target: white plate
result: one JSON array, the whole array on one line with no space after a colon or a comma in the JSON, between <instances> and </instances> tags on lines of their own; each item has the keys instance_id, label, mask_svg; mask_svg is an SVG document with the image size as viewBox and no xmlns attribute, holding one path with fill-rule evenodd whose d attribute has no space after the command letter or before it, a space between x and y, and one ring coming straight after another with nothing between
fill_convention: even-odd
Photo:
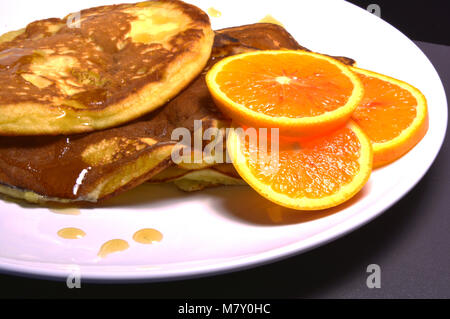
<instances>
[{"instance_id":1,"label":"white plate","mask_svg":"<svg viewBox=\"0 0 450 319\"><path fill-rule=\"evenodd\" d=\"M312 249L352 231L376 217L406 194L424 175L437 155L445 135L447 120L447 104L443 87L434 67L416 45L394 28L372 14L343 1L218 1L207 0L194 2L205 10L212 7L222 12L221 18L212 18L214 29L257 22L268 14L281 21L300 43L315 51L356 58L359 66L404 80L418 87L427 97L429 105L430 129L418 146L394 164L374 172L368 184L358 196L343 207L322 213L310 213L294 212L280 208L263 199L248 187L234 187L212 189L194 194L185 194L170 186L142 186L114 200L109 208L83 209L78 216L55 214L44 208L23 206L12 202L0 201L0 266L2 270L42 276L65 277L76 269L84 280L131 280L135 279L156 280L195 276L240 269L272 261ZM58 16L87 7L115 2L106 0L94 1L17 1L0 3L1 32L16 29L35 19ZM132 242L133 233L142 228L156 228L165 235L161 243L149 246ZM113 254L104 259L97 258L97 253L104 242L114 238L121 238L130 242L130 248L123 252ZM88 234L85 238L77 240L64 240L55 234L63 227L79 227Z\"/></svg>"}]
</instances>

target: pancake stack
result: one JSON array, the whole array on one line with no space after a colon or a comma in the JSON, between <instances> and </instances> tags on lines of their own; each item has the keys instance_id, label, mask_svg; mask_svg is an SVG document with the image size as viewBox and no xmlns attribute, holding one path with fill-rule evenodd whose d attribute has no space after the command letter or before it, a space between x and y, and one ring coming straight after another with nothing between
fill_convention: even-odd
<instances>
[{"instance_id":1,"label":"pancake stack","mask_svg":"<svg viewBox=\"0 0 450 319\"><path fill-rule=\"evenodd\" d=\"M229 127L230 122L215 106L209 94L205 81L205 74L214 63L228 56L254 50L277 49L307 50L296 42L291 35L278 25L262 23L226 29L213 32L207 15L199 9L180 1L170 0L101 7L81 11L80 28L73 28L67 23L69 16L64 19L51 19L33 22L24 29L0 36L0 193L35 203L56 202L87 202L96 203L126 191L148 181L154 183L173 182L183 190L192 191L218 185L240 185L244 184L231 165L205 163L190 167L174 165L171 155L178 142L171 139L173 130L182 127L194 132L194 121L201 120L204 129ZM351 65L355 61L337 56L340 61Z\"/></svg>"}]
</instances>

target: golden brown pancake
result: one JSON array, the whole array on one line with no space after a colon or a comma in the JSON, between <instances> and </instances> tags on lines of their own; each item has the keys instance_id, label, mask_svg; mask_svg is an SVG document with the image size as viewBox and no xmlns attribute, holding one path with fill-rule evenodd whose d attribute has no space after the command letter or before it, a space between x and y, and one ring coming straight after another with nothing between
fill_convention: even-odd
<instances>
[{"instance_id":1,"label":"golden brown pancake","mask_svg":"<svg viewBox=\"0 0 450 319\"><path fill-rule=\"evenodd\" d=\"M172 182L180 189L187 192L197 191L212 187L225 185L230 186L247 185L243 179L239 175L232 164L219 164L211 167L195 170L189 170L174 166L168 168L153 177L148 181L151 183L168 183Z\"/></svg>"},{"instance_id":2,"label":"golden brown pancake","mask_svg":"<svg viewBox=\"0 0 450 319\"><path fill-rule=\"evenodd\" d=\"M117 128L71 136L0 137L0 192L33 202L55 201L60 202L82 201L97 202L128 190L150 179L165 169L175 166L171 160L171 153L176 142L171 141L171 132L176 128L184 127L194 131L194 120L203 120L203 128L216 127L226 127L230 123L216 107L211 98L205 82L205 74L212 65L224 57L250 50L265 49L303 49L282 27L266 24L256 24L247 26L227 29L218 31L214 43L213 54L204 72L175 98L162 108L137 120ZM250 42L249 35L259 33L260 41L253 36ZM271 34L271 38L268 42L265 30Z\"/></svg>"},{"instance_id":3,"label":"golden brown pancake","mask_svg":"<svg viewBox=\"0 0 450 319\"><path fill-rule=\"evenodd\" d=\"M254 24L246 25L215 31L218 33L232 38L239 39L239 44L250 48L262 50L271 50L286 49L299 50L311 52L309 49L301 45L282 27L276 24L268 23L258 23ZM355 65L355 60L347 57L337 56L330 56L347 65Z\"/></svg>"},{"instance_id":4,"label":"golden brown pancake","mask_svg":"<svg viewBox=\"0 0 450 319\"><path fill-rule=\"evenodd\" d=\"M33 22L24 29L0 37L0 135L52 135L88 132L117 126L139 117L165 104L182 90L202 71L210 56L214 36L208 16L198 8L177 0L159 0L138 3L106 6L82 10L79 16L81 20L74 20L74 14L62 19L50 19Z\"/></svg>"}]
</instances>

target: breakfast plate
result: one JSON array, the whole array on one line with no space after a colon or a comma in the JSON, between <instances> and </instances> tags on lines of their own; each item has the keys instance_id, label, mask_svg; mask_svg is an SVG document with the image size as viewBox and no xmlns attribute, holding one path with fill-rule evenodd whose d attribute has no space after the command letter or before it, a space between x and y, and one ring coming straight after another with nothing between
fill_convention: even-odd
<instances>
[{"instance_id":1,"label":"breakfast plate","mask_svg":"<svg viewBox=\"0 0 450 319\"><path fill-rule=\"evenodd\" d=\"M238 270L274 261L307 251L343 236L372 220L394 204L418 183L432 164L443 142L447 124L447 103L443 86L432 64L416 45L400 32L376 16L344 1L327 0L313 1L246 1L188 0L210 14L213 28L218 29L270 20L281 22L299 43L314 51L354 58L358 66L403 80L420 89L427 98L429 111L429 130L424 139L410 152L392 164L374 171L364 189L347 203L331 209L315 212L303 212L286 209L267 201L247 186L219 187L190 194L182 192L171 185L159 185L145 184L116 198L109 200L100 207L57 209L35 206L4 198L0 202L0 271L42 277L65 278L75 272L84 280L99 281L162 280L200 276ZM62 2L22 0L0 4L2 22L0 33L21 28L29 22L51 16L61 17L67 13L98 5L116 3L108 0ZM149 246L141 243L139 230L147 230L141 239L155 242ZM113 247L119 252L106 254ZM79 239L67 239L72 236Z\"/></svg>"}]
</instances>

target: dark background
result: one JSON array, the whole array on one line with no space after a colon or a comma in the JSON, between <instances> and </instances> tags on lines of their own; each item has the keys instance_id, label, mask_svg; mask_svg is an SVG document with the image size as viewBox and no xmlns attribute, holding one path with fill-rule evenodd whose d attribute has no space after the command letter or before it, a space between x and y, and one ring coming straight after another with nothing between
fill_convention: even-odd
<instances>
[{"instance_id":1,"label":"dark background","mask_svg":"<svg viewBox=\"0 0 450 319\"><path fill-rule=\"evenodd\" d=\"M439 155L430 170L417 186L399 202L374 221L345 237L312 251L272 264L234 273L190 280L161 283L114 285L82 283L82 289L69 290L64 283L4 275L0 275L0 298L7 298L450 298L450 208L450 198L447 193L450 188L450 150L447 138ZM446 88L448 100L450 84L450 48L447 34L449 30L448 12L440 1L351 1L365 8L372 2L381 6L381 16L415 41L436 67ZM382 272L380 289L368 289L366 285L366 266L373 263L380 264Z\"/></svg>"},{"instance_id":2,"label":"dark background","mask_svg":"<svg viewBox=\"0 0 450 319\"><path fill-rule=\"evenodd\" d=\"M411 39L439 44L450 45L450 21L449 17L450 1L446 0L427 0L416 1L394 0L348 0L352 3L365 9L371 4L378 4L381 9L381 18L393 25Z\"/></svg>"}]
</instances>

